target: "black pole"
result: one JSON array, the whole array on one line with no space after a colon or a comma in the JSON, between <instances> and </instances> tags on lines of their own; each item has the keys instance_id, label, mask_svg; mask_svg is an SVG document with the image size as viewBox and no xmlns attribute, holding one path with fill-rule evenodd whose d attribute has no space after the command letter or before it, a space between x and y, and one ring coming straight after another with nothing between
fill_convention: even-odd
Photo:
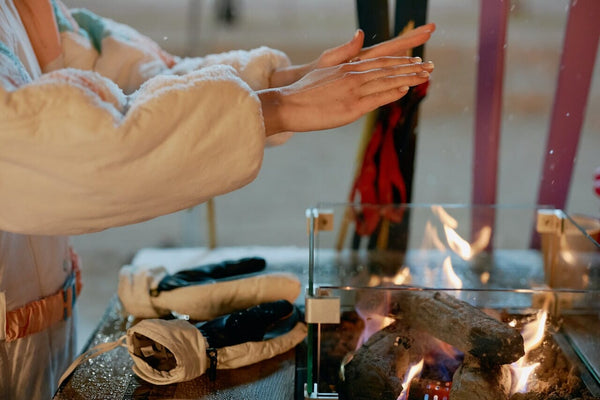
<instances>
[{"instance_id":1,"label":"black pole","mask_svg":"<svg viewBox=\"0 0 600 400\"><path fill-rule=\"evenodd\" d=\"M402 32L411 21L414 22L414 28L423 25L427 22L427 18L428 0L396 0L395 14L394 35L395 36ZM424 45L413 49L413 56L423 57L424 51Z\"/></svg>"},{"instance_id":2,"label":"black pole","mask_svg":"<svg viewBox=\"0 0 600 400\"><path fill-rule=\"evenodd\" d=\"M388 9L388 0L356 0L356 4L358 20L358 26L364 31L365 35L364 46L367 47L384 41L390 38L389 14Z\"/></svg>"}]
</instances>

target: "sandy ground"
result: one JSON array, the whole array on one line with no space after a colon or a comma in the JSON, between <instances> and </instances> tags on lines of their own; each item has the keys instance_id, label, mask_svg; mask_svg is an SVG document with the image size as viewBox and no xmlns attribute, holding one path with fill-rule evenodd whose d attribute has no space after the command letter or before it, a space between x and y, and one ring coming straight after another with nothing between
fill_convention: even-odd
<instances>
[{"instance_id":1,"label":"sandy ground","mask_svg":"<svg viewBox=\"0 0 600 400\"><path fill-rule=\"evenodd\" d=\"M133 26L151 37L172 53L196 55L238 48L253 48L264 44L285 50L296 63L312 60L324 49L342 43L351 37L355 28L354 2L350 0L240 0L239 18L234 26L223 25L214 19L214 1L170 1L130 0L126 2L69 0L67 5L84 7ZM282 147L267 150L259 177L247 187L215 199L218 245L306 245L304 210L319 201L345 201L353 175L357 146L362 132L363 120L348 126L326 132L298 134ZM425 56L437 64L431 88L422 108L418 143L413 202L469 203L471 196L472 148L478 17L478 1L430 0L429 20L437 22L438 30L428 45ZM498 194L498 204L535 204L566 19L566 0L523 0L513 3L509 24ZM84 290L80 300L80 338L82 342L91 333L116 289L117 272L140 248L158 246L202 246L207 244L206 209L201 206L140 224L77 237L72 240L84 260ZM568 212L600 215L600 200L592 191L593 171L600 163L598 156L600 145L600 95L599 66L597 62L567 206Z\"/></svg>"}]
</instances>

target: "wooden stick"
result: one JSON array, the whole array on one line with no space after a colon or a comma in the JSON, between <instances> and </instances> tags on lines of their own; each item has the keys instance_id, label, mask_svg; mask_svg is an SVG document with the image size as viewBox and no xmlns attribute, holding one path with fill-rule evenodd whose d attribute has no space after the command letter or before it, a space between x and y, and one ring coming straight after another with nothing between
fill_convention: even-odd
<instances>
[{"instance_id":1,"label":"wooden stick","mask_svg":"<svg viewBox=\"0 0 600 400\"><path fill-rule=\"evenodd\" d=\"M391 316L404 321L416 329L424 331L464 352L475 356L484 364L493 365L506 364L516 361L524 355L523 338L517 330L491 317L472 305L442 292L436 291L401 290L392 292L391 299Z\"/></svg>"},{"instance_id":2,"label":"wooden stick","mask_svg":"<svg viewBox=\"0 0 600 400\"><path fill-rule=\"evenodd\" d=\"M500 365L482 368L477 358L466 354L464 361L454 374L450 391L450 399L471 400L505 400L509 398L512 379L509 365Z\"/></svg>"},{"instance_id":3,"label":"wooden stick","mask_svg":"<svg viewBox=\"0 0 600 400\"><path fill-rule=\"evenodd\" d=\"M379 400L396 400L402 391L402 383L398 376L403 376L408 368L410 359L409 351L412 340L409 335L408 329L400 323L396 322L375 333L354 353L342 363L341 380L337 388L340 400L370 400L375 398Z\"/></svg>"}]
</instances>

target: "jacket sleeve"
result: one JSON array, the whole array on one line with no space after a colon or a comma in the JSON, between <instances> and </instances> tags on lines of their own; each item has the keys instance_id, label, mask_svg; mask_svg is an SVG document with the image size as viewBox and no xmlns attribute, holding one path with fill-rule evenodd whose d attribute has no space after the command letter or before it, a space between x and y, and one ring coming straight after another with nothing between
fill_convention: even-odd
<instances>
[{"instance_id":1,"label":"jacket sleeve","mask_svg":"<svg viewBox=\"0 0 600 400\"><path fill-rule=\"evenodd\" d=\"M255 90L268 88L270 76L275 69L290 65L290 60L283 52L265 47L247 51L240 50L194 58L180 58L169 54L158 46L155 42L128 26L96 15L86 9L76 9L68 10L61 3L57 3L56 14L62 42L64 62L66 66L95 71L117 83L127 94L134 91L144 82L155 75L168 73L181 75L208 66L222 64L233 66L239 77Z\"/></svg>"},{"instance_id":2,"label":"jacket sleeve","mask_svg":"<svg viewBox=\"0 0 600 400\"><path fill-rule=\"evenodd\" d=\"M260 168L265 144L265 134L259 99L231 66L216 65L181 76L169 75L151 78L132 95L127 96L111 81L93 72L70 69L54 71L33 82L17 87L5 81L0 90L0 230L31 234L78 234L141 221L196 205L212 197L244 186L255 178Z\"/></svg>"}]
</instances>

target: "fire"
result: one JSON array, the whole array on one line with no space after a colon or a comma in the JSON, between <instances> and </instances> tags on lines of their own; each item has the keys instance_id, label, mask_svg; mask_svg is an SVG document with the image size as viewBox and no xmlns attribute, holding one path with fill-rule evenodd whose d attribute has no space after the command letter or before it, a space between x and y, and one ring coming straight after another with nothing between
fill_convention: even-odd
<instances>
[{"instance_id":1,"label":"fire","mask_svg":"<svg viewBox=\"0 0 600 400\"><path fill-rule=\"evenodd\" d=\"M484 283L484 285L488 283L490 278L490 273L488 272L483 272L480 277L480 280L483 285Z\"/></svg>"},{"instance_id":2,"label":"fire","mask_svg":"<svg viewBox=\"0 0 600 400\"><path fill-rule=\"evenodd\" d=\"M525 393L527 388L527 382L531 374L541 363L535 363L530 365L522 366L514 366L514 363L511 367L511 371L513 378L511 388L511 394L518 393ZM519 360L515 363L518 364Z\"/></svg>"},{"instance_id":3,"label":"fire","mask_svg":"<svg viewBox=\"0 0 600 400\"><path fill-rule=\"evenodd\" d=\"M527 382L530 376L541 363L528 363L527 356L531 351L535 349L543 342L545 332L545 328L548 312L545 310L538 311L536 319L524 325L521 332L524 342L525 355L520 359L511 365L511 373L513 377L511 388L511 394L518 393L523 393L527 391Z\"/></svg>"},{"instance_id":4,"label":"fire","mask_svg":"<svg viewBox=\"0 0 600 400\"><path fill-rule=\"evenodd\" d=\"M459 289L463 287L462 281L454 271L452 265L450 256L447 256L443 263L443 272L444 276L448 282L448 287L450 288Z\"/></svg>"},{"instance_id":5,"label":"fire","mask_svg":"<svg viewBox=\"0 0 600 400\"><path fill-rule=\"evenodd\" d=\"M456 229L458 226L458 222L451 215L446 212L444 208L438 205L434 205L433 207L432 205L432 212L438 216L442 222L443 223L453 229Z\"/></svg>"},{"instance_id":6,"label":"fire","mask_svg":"<svg viewBox=\"0 0 600 400\"><path fill-rule=\"evenodd\" d=\"M410 382L421 373L424 363L424 359L421 359L421 361L417 363L410 366L407 371L403 380L402 385L403 388L397 400L407 400L408 390L410 386Z\"/></svg>"},{"instance_id":7,"label":"fire","mask_svg":"<svg viewBox=\"0 0 600 400\"><path fill-rule=\"evenodd\" d=\"M357 349L361 346L375 333L391 324L395 319L388 317L389 298L390 294L384 291L371 291L367 290L359 294L355 308L358 315L364 322L364 329L357 343Z\"/></svg>"},{"instance_id":8,"label":"fire","mask_svg":"<svg viewBox=\"0 0 600 400\"><path fill-rule=\"evenodd\" d=\"M482 228L474 243L470 244L458 234L455 230L444 224L444 229L449 246L456 253L464 260L470 260L488 246L491 238L491 227L487 226Z\"/></svg>"},{"instance_id":9,"label":"fire","mask_svg":"<svg viewBox=\"0 0 600 400\"><path fill-rule=\"evenodd\" d=\"M361 334L357 343L357 349L361 347L371 336L380 330L383 329L391 324L395 321L393 318L375 314L369 315L365 315L357 309L357 312L361 318L364 322L365 326L363 331Z\"/></svg>"},{"instance_id":10,"label":"fire","mask_svg":"<svg viewBox=\"0 0 600 400\"><path fill-rule=\"evenodd\" d=\"M491 238L492 230L490 226L484 226L479 232L475 241L471 244L457 233L458 222L440 206L432 206L432 212L437 215L442 223L448 245L452 251L456 253L464 260L469 260L478 254L489 245ZM432 242L440 249L445 248L435 233L431 238ZM426 230L429 234L434 229L429 225Z\"/></svg>"},{"instance_id":11,"label":"fire","mask_svg":"<svg viewBox=\"0 0 600 400\"><path fill-rule=\"evenodd\" d=\"M538 311L536 320L529 323L524 326L521 333L523 337L524 341L524 346L526 354L527 353L536 348L542 343L544 337L545 327L546 322L548 313L544 310Z\"/></svg>"},{"instance_id":12,"label":"fire","mask_svg":"<svg viewBox=\"0 0 600 400\"><path fill-rule=\"evenodd\" d=\"M392 282L395 285L403 285L410 284L412 278L410 274L410 270L408 267L404 267L393 277Z\"/></svg>"},{"instance_id":13,"label":"fire","mask_svg":"<svg viewBox=\"0 0 600 400\"><path fill-rule=\"evenodd\" d=\"M435 249L444 250L445 246L442 240L440 239L436 229L430 221L427 221L425 225L424 231L424 235L423 240L421 246L422 249L435 248Z\"/></svg>"}]
</instances>

